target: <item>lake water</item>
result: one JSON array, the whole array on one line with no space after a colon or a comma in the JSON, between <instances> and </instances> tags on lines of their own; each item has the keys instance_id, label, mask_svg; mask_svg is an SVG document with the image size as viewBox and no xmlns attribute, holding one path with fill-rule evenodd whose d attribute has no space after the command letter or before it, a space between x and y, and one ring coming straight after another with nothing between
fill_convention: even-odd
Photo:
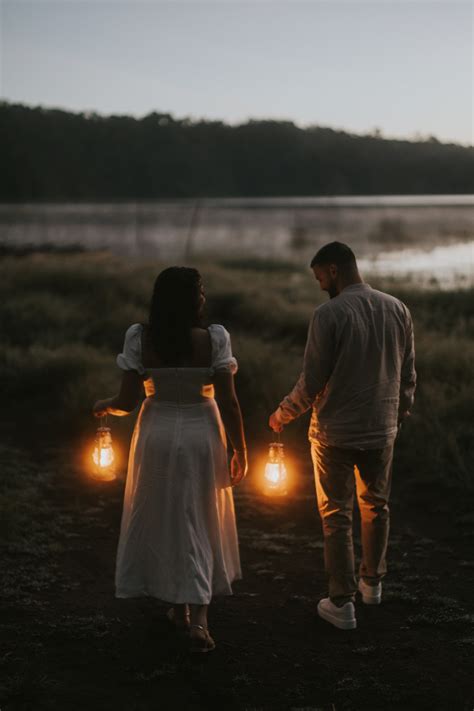
<instances>
[{"instance_id":1,"label":"lake water","mask_svg":"<svg viewBox=\"0 0 474 711\"><path fill-rule=\"evenodd\" d=\"M423 285L445 287L474 285L474 195L440 196L421 196L393 196L314 198L219 199L83 204L0 204L0 242L5 245L79 245L88 249L108 249L115 253L131 257L155 259L167 263L192 263L193 259L252 260L286 261L305 266L320 246L332 240L346 241L354 249L365 276L375 275L402 277Z\"/></svg>"},{"instance_id":2,"label":"lake water","mask_svg":"<svg viewBox=\"0 0 474 711\"><path fill-rule=\"evenodd\" d=\"M467 288L474 287L474 240L451 244L444 246L437 246L423 249L419 248L408 248L391 251L382 251L370 257L358 259L360 270L365 274L403 279L427 287L434 287L444 289L459 287Z\"/></svg>"}]
</instances>

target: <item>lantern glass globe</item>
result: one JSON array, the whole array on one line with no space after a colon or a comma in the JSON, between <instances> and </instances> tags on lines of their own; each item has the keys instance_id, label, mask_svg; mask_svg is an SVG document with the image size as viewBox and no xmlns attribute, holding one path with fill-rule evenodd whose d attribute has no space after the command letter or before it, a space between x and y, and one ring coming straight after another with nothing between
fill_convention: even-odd
<instances>
[{"instance_id":1,"label":"lantern glass globe","mask_svg":"<svg viewBox=\"0 0 474 711\"><path fill-rule=\"evenodd\" d=\"M92 458L94 465L94 477L98 479L106 481L115 479L115 456L112 443L111 429L107 427L99 427L96 433L95 442L92 454Z\"/></svg>"},{"instance_id":2,"label":"lantern glass globe","mask_svg":"<svg viewBox=\"0 0 474 711\"><path fill-rule=\"evenodd\" d=\"M288 475L286 466L284 460L284 453L283 444L279 443L270 443L268 456L264 472L264 493L268 495L279 496L285 496L287 493L287 483Z\"/></svg>"}]
</instances>

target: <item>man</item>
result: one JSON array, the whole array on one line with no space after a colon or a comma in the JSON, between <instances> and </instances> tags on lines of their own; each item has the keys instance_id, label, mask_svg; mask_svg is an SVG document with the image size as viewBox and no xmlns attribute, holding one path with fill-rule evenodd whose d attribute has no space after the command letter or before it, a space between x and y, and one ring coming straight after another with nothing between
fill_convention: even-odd
<instances>
[{"instance_id":1,"label":"man","mask_svg":"<svg viewBox=\"0 0 474 711\"><path fill-rule=\"evenodd\" d=\"M352 536L352 513L355 487L361 514L362 552L358 588L365 604L380 604L382 594L382 579L386 571L386 553L389 529L389 500L394 442L400 425L412 407L416 381L412 319L407 307L396 298L372 288L361 279L353 251L345 244L333 242L321 248L310 263L321 289L329 292L330 300L315 309L309 328L302 372L294 388L282 401L269 420L270 428L277 431L312 407L312 417L309 431L319 510L323 525L325 565L329 578L329 596L318 603L318 615L342 630L356 628L354 601L357 587Z\"/></svg>"}]
</instances>

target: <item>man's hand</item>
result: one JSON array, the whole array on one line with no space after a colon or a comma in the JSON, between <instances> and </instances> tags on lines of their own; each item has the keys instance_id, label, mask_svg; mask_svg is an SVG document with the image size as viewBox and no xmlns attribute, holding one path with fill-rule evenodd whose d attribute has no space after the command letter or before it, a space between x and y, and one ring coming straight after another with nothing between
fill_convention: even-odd
<instances>
[{"instance_id":1,"label":"man's hand","mask_svg":"<svg viewBox=\"0 0 474 711\"><path fill-rule=\"evenodd\" d=\"M411 415L410 411L406 411L402 413L399 413L398 417L397 426L397 435L399 434L402 428L402 425L405 420Z\"/></svg>"},{"instance_id":2,"label":"man's hand","mask_svg":"<svg viewBox=\"0 0 474 711\"><path fill-rule=\"evenodd\" d=\"M283 430L283 426L277 414L278 410L277 410L270 415L269 420L269 427L275 432L280 432Z\"/></svg>"},{"instance_id":3,"label":"man's hand","mask_svg":"<svg viewBox=\"0 0 474 711\"><path fill-rule=\"evenodd\" d=\"M411 415L410 411L406 411L402 413L399 413L398 418L398 426L400 427L403 422Z\"/></svg>"}]
</instances>

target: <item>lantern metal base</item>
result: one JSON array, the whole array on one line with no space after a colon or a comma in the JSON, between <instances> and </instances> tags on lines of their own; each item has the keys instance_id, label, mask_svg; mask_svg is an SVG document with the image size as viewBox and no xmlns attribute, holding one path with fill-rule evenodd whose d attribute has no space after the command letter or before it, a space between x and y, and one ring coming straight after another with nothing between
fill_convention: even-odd
<instances>
[{"instance_id":1,"label":"lantern metal base","mask_svg":"<svg viewBox=\"0 0 474 711\"><path fill-rule=\"evenodd\" d=\"M263 493L264 495L272 498L279 497L283 497L287 496L288 493L286 488L282 490L275 487L276 488L266 487L266 485L263 489Z\"/></svg>"},{"instance_id":2,"label":"lantern metal base","mask_svg":"<svg viewBox=\"0 0 474 711\"><path fill-rule=\"evenodd\" d=\"M116 479L116 475L114 471L108 470L110 471L95 471L92 473L92 477L94 480L101 481L111 481Z\"/></svg>"}]
</instances>

